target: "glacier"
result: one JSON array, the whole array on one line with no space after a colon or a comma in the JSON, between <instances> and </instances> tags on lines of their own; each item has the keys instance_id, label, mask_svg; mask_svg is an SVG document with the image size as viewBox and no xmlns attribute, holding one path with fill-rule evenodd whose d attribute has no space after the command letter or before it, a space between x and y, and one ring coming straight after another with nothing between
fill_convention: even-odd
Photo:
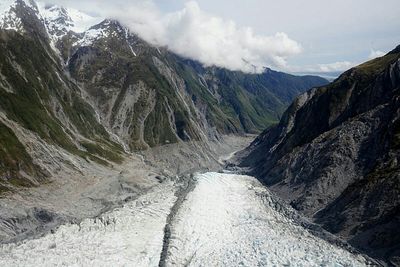
<instances>
[{"instance_id":1,"label":"glacier","mask_svg":"<svg viewBox=\"0 0 400 267\"><path fill-rule=\"evenodd\" d=\"M160 266L347 266L366 266L368 261L362 256L352 253L315 236L299 225L289 215L292 208L280 206L273 195L253 177L240 175L209 172L195 175L191 181L193 185L191 191L179 196L179 182L166 181L152 188L148 192L118 208L93 219L87 219L78 224L63 225L53 232L36 239L28 240L15 244L4 244L0 246L0 266ZM168 218L174 205L179 197L183 198L173 217ZM169 224L168 246L165 248L165 224ZM165 256L161 259L162 249L166 249Z\"/></svg>"},{"instance_id":2,"label":"glacier","mask_svg":"<svg viewBox=\"0 0 400 267\"><path fill-rule=\"evenodd\" d=\"M54 233L50 233L38 239L28 240L18 244L7 244L0 246L0 266L132 266L158 266L163 240L165 222L170 210L176 200L175 188L171 182L167 182L153 188L147 193L117 209L104 214L100 218L87 219L78 224L69 224L59 227Z\"/></svg>"},{"instance_id":3,"label":"glacier","mask_svg":"<svg viewBox=\"0 0 400 267\"><path fill-rule=\"evenodd\" d=\"M209 173L196 175L197 184L193 191L189 194L172 223L170 249L166 260L167 266L362 266L366 264L364 259L314 236L285 214L292 212L291 208L282 209L268 190L253 177L233 174Z\"/></svg>"}]
</instances>

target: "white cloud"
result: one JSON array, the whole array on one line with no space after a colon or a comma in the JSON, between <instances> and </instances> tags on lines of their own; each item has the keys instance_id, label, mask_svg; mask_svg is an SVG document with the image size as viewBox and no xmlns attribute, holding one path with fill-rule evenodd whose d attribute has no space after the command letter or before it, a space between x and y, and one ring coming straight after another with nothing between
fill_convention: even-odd
<instances>
[{"instance_id":1,"label":"white cloud","mask_svg":"<svg viewBox=\"0 0 400 267\"><path fill-rule=\"evenodd\" d=\"M215 65L228 68L233 70L254 71L258 72L263 71L263 67L268 66L283 68L286 64L286 58L301 52L301 46L296 42L292 40L284 33L277 33L272 36L266 36L256 35L251 28L238 28L233 21L229 21L207 14L201 10L196 2L192 1L187 3L184 9L178 12L172 13L163 18L165 29L165 35L159 44L166 44L173 51L184 56L197 59L207 65Z\"/></svg>"},{"instance_id":2,"label":"white cloud","mask_svg":"<svg viewBox=\"0 0 400 267\"><path fill-rule=\"evenodd\" d=\"M359 63L352 62L346 61L341 61L337 62L323 64L319 64L306 66L290 66L285 70L287 71L295 73L331 73L342 72L347 70L359 64Z\"/></svg>"},{"instance_id":3,"label":"white cloud","mask_svg":"<svg viewBox=\"0 0 400 267\"><path fill-rule=\"evenodd\" d=\"M368 57L369 59L373 59L375 58L384 56L386 53L379 50L377 50L371 49L371 51Z\"/></svg>"},{"instance_id":4,"label":"white cloud","mask_svg":"<svg viewBox=\"0 0 400 267\"><path fill-rule=\"evenodd\" d=\"M353 67L358 64L352 62L346 61L340 61L342 62L337 62L326 64L319 64L317 65L317 69L321 72L331 72L344 71Z\"/></svg>"},{"instance_id":5,"label":"white cloud","mask_svg":"<svg viewBox=\"0 0 400 267\"><path fill-rule=\"evenodd\" d=\"M336 62L323 64L319 64L302 66L298 66L288 65L286 69L285 70L289 72L298 73L336 73L345 71L351 68L360 64L360 62L343 61L340 61ZM378 50L371 49L370 53L368 56L368 60L374 59L375 58L384 56L386 53L382 51Z\"/></svg>"},{"instance_id":6,"label":"white cloud","mask_svg":"<svg viewBox=\"0 0 400 267\"><path fill-rule=\"evenodd\" d=\"M371 60L386 55L386 53L382 51L378 50L371 49L367 59L362 59L362 61L355 62L353 61L340 61L331 63L321 64L310 65L300 66L288 65L286 69L283 70L294 73L316 73L314 74L338 73L343 72L349 69L358 65L367 60Z\"/></svg>"},{"instance_id":7,"label":"white cloud","mask_svg":"<svg viewBox=\"0 0 400 267\"><path fill-rule=\"evenodd\" d=\"M165 14L161 12L152 0L121 1L123 0L107 1L76 1L49 0L65 6L73 5L85 11L95 12L104 17L117 19L146 41L159 46L166 46L172 51L182 56L197 60L208 66L213 65L246 72L261 72L267 67L282 69L287 67L287 58L300 53L302 49L300 44L289 38L287 34L280 32L272 36L258 35L250 27L239 27L231 20L225 20L219 17L208 14L201 9L196 1L187 2L182 10Z\"/></svg>"}]
</instances>

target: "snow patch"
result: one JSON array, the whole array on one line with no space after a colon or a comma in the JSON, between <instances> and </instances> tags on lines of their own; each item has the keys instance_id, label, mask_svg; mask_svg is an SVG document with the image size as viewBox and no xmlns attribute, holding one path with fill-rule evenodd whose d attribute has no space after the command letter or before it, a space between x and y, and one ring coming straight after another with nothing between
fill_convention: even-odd
<instances>
[{"instance_id":1,"label":"snow patch","mask_svg":"<svg viewBox=\"0 0 400 267\"><path fill-rule=\"evenodd\" d=\"M102 28L91 28L85 32L83 38L77 41L72 45L74 46L91 46L95 41L108 35L106 29Z\"/></svg>"},{"instance_id":2,"label":"snow patch","mask_svg":"<svg viewBox=\"0 0 400 267\"><path fill-rule=\"evenodd\" d=\"M22 31L23 29L21 20L17 15L15 12L15 8L17 4L15 0L3 0L0 3L0 28L6 29L7 30L11 30Z\"/></svg>"},{"instance_id":3,"label":"snow patch","mask_svg":"<svg viewBox=\"0 0 400 267\"><path fill-rule=\"evenodd\" d=\"M125 32L125 37L127 44L129 47L133 55L136 57L137 55L134 51L132 45L130 44L129 37L129 30L126 28L124 28Z\"/></svg>"},{"instance_id":4,"label":"snow patch","mask_svg":"<svg viewBox=\"0 0 400 267\"><path fill-rule=\"evenodd\" d=\"M18 5L24 5L30 8L37 14L38 10L35 2L30 0L25 0L27 1L21 0L20 0L19 4L17 0L1 0L0 5L0 28L10 30L15 30L22 33L24 30L22 23L21 18L18 17L16 13L16 9Z\"/></svg>"},{"instance_id":5,"label":"snow patch","mask_svg":"<svg viewBox=\"0 0 400 267\"><path fill-rule=\"evenodd\" d=\"M58 31L66 33L69 31L72 31L76 33L82 33L89 29L92 26L101 22L103 19L99 17L94 17L87 14L76 9L70 8L66 8L55 5L47 5L43 2L38 2L39 11L49 28L55 31Z\"/></svg>"}]
</instances>

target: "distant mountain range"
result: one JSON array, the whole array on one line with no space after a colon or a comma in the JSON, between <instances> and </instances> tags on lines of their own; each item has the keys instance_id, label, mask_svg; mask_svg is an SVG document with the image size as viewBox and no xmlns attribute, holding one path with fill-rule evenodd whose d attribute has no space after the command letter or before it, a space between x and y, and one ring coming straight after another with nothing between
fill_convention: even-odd
<instances>
[{"instance_id":1,"label":"distant mountain range","mask_svg":"<svg viewBox=\"0 0 400 267\"><path fill-rule=\"evenodd\" d=\"M336 71L334 72L295 72L292 74L302 76L306 75L317 76L318 76L328 80L328 81L332 81L339 77L342 73L343 72Z\"/></svg>"}]
</instances>

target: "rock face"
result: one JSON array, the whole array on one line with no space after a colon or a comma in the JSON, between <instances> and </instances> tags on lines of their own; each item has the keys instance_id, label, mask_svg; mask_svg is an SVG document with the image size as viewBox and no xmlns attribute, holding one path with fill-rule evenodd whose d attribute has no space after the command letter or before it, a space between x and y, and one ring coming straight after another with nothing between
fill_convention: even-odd
<instances>
[{"instance_id":1,"label":"rock face","mask_svg":"<svg viewBox=\"0 0 400 267\"><path fill-rule=\"evenodd\" d=\"M205 68L199 63L179 57L162 48L155 47L145 42L116 21L105 20L90 27L83 26L95 19L76 10L54 6L44 6L28 0L6 0L0 4L0 191L20 186L38 185L52 175L57 162L69 162L70 166L75 166L71 158L76 156L103 165L121 163L125 152L185 141L203 141L220 139L221 134L255 132L277 121L284 108L294 96L310 87L326 83L324 79L309 76L298 77L269 70L260 75L243 74L216 68ZM48 151L61 151L57 157Z\"/></svg>"},{"instance_id":2,"label":"rock face","mask_svg":"<svg viewBox=\"0 0 400 267\"><path fill-rule=\"evenodd\" d=\"M400 145L400 46L385 56L365 63L346 72L329 85L313 89L298 97L284 114L279 124L266 130L240 155L241 165L248 168L250 174L259 178L263 183L293 206L319 223L326 229L350 241L350 243L373 256L395 264L400 264L400 235L398 230L400 226L400 171L399 167Z\"/></svg>"}]
</instances>

